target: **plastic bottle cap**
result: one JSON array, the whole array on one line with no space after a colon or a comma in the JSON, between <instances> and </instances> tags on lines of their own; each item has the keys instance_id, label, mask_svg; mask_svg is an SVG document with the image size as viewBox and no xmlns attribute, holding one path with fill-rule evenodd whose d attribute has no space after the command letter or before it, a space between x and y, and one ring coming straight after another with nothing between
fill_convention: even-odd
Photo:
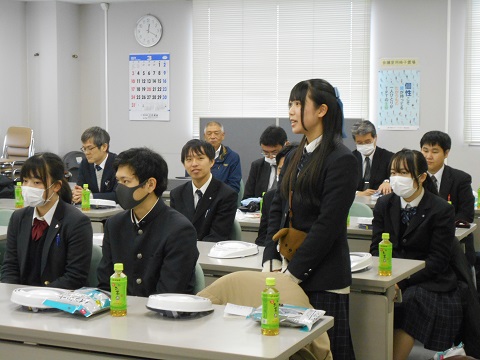
<instances>
[{"instance_id":1,"label":"plastic bottle cap","mask_svg":"<svg viewBox=\"0 0 480 360\"><path fill-rule=\"evenodd\" d=\"M123 271L124 267L123 268L123 263L115 263L114 266L114 271Z\"/></svg>"},{"instance_id":2,"label":"plastic bottle cap","mask_svg":"<svg viewBox=\"0 0 480 360\"><path fill-rule=\"evenodd\" d=\"M390 238L389 233L382 233L382 240L385 239L389 239Z\"/></svg>"},{"instance_id":3,"label":"plastic bottle cap","mask_svg":"<svg viewBox=\"0 0 480 360\"><path fill-rule=\"evenodd\" d=\"M18 185L16 186L21 186L22 183L20 182L15 183Z\"/></svg>"},{"instance_id":4,"label":"plastic bottle cap","mask_svg":"<svg viewBox=\"0 0 480 360\"><path fill-rule=\"evenodd\" d=\"M267 278L266 279L266 285L270 286L274 286L276 283L276 279L271 277Z\"/></svg>"},{"instance_id":5,"label":"plastic bottle cap","mask_svg":"<svg viewBox=\"0 0 480 360\"><path fill-rule=\"evenodd\" d=\"M83 184L83 188L85 189L88 189L88 184Z\"/></svg>"}]
</instances>

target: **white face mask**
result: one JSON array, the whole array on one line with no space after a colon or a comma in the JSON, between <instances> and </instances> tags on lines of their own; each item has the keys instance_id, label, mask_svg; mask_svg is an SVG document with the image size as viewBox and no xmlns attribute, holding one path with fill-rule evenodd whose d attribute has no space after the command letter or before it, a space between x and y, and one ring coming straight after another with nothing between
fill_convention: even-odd
<instances>
[{"instance_id":1,"label":"white face mask","mask_svg":"<svg viewBox=\"0 0 480 360\"><path fill-rule=\"evenodd\" d=\"M54 191L49 198L45 200L43 197L44 192L50 188L53 184L51 186L46 189L42 189L26 186L22 186L22 194L24 201L24 205L34 207L44 205L51 199L54 194Z\"/></svg>"},{"instance_id":2,"label":"white face mask","mask_svg":"<svg viewBox=\"0 0 480 360\"><path fill-rule=\"evenodd\" d=\"M375 148L375 144L373 143L369 144L356 145L357 151L361 153L362 155L367 156L371 155L374 152Z\"/></svg>"},{"instance_id":3,"label":"white face mask","mask_svg":"<svg viewBox=\"0 0 480 360\"><path fill-rule=\"evenodd\" d=\"M271 158L265 157L265 161L271 165L271 166L275 166L276 164L276 160L275 156L274 158Z\"/></svg>"},{"instance_id":4,"label":"white face mask","mask_svg":"<svg viewBox=\"0 0 480 360\"><path fill-rule=\"evenodd\" d=\"M414 194L417 189L412 186L414 186L414 182L412 178L411 177L395 176L390 176L390 184L394 193L398 196L404 198L408 198Z\"/></svg>"}]
</instances>

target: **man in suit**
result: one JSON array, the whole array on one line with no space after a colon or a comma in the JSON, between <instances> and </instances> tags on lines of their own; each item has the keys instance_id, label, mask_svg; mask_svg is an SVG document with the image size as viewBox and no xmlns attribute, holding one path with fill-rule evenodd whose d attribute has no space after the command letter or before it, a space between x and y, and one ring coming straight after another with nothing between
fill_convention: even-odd
<instances>
[{"instance_id":1,"label":"man in suit","mask_svg":"<svg viewBox=\"0 0 480 360\"><path fill-rule=\"evenodd\" d=\"M369 196L375 193L388 194L392 191L389 183L390 171L389 164L393 153L380 147L376 146L377 138L376 128L369 120L362 120L355 123L352 127L352 135L357 149L352 152L357 159L359 174L360 174L358 182L356 195L361 196Z\"/></svg>"},{"instance_id":2,"label":"man in suit","mask_svg":"<svg viewBox=\"0 0 480 360\"><path fill-rule=\"evenodd\" d=\"M236 212L238 195L232 188L213 177L210 170L214 162L215 152L213 146L205 141L194 139L187 142L182 149L181 160L192 181L181 185L171 191L170 196L170 206L180 212L190 220L196 229L198 240L203 241L217 242L229 239Z\"/></svg>"},{"instance_id":3,"label":"man in suit","mask_svg":"<svg viewBox=\"0 0 480 360\"><path fill-rule=\"evenodd\" d=\"M110 277L113 273L114 263L124 263L124 272L128 278L127 294L146 297L153 294L164 293L192 293L195 285L195 267L198 256L196 231L192 224L182 215L165 204L160 197L167 187L168 177L168 167L163 157L147 148L134 148L121 152L114 161L118 183L117 190L117 200L126 211L109 218L106 223L102 250L103 256L98 267L99 288L110 290Z\"/></svg>"},{"instance_id":4,"label":"man in suit","mask_svg":"<svg viewBox=\"0 0 480 360\"><path fill-rule=\"evenodd\" d=\"M445 161L448 157L451 147L451 139L449 135L440 131L431 131L424 134L420 142L421 151L427 160L428 168L428 172L432 180L436 185L439 196L446 200L451 202L455 209L455 221L462 220L472 223L474 220L474 198L471 185L472 180L470 175L460 170L445 165ZM470 265L474 265L475 261L475 254L473 234L471 234L464 239L465 245L465 254Z\"/></svg>"},{"instance_id":5,"label":"man in suit","mask_svg":"<svg viewBox=\"0 0 480 360\"><path fill-rule=\"evenodd\" d=\"M73 200L76 203L81 202L81 196L83 184L87 184L93 198L98 199L104 199L116 201L116 197L115 190L117 183L113 166L116 154L109 152L109 148L110 136L105 130L99 127L91 127L84 131L81 137L82 145L81 150L85 153L86 159L83 159L79 167L79 174L77 183L72 192Z\"/></svg>"},{"instance_id":6,"label":"man in suit","mask_svg":"<svg viewBox=\"0 0 480 360\"><path fill-rule=\"evenodd\" d=\"M223 145L222 143L225 137L225 133L223 125L212 120L211 122L207 123L204 129L205 140L213 146L215 151L214 162L211 171L213 177L225 183L234 189L238 193L240 190L240 183L242 176L240 159L239 155L228 147Z\"/></svg>"},{"instance_id":7,"label":"man in suit","mask_svg":"<svg viewBox=\"0 0 480 360\"><path fill-rule=\"evenodd\" d=\"M287 135L284 129L278 126L268 126L261 135L259 141L263 157L252 162L248 178L245 186L244 199L255 197L261 197L263 193L276 187L277 164L276 161L276 156L283 146L288 144L287 139Z\"/></svg>"}]
</instances>

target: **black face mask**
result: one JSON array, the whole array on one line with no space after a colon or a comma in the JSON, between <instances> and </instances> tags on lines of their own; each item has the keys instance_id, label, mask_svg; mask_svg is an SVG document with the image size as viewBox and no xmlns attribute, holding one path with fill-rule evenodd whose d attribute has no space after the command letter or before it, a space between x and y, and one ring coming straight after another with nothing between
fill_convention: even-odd
<instances>
[{"instance_id":1,"label":"black face mask","mask_svg":"<svg viewBox=\"0 0 480 360\"><path fill-rule=\"evenodd\" d=\"M147 180L138 185L134 187L127 187L126 185L120 184L117 185L116 193L117 201L123 209L128 210L132 209L144 201L149 194L148 192L142 199L138 200L134 200L133 194L137 189L144 186L147 181Z\"/></svg>"}]
</instances>

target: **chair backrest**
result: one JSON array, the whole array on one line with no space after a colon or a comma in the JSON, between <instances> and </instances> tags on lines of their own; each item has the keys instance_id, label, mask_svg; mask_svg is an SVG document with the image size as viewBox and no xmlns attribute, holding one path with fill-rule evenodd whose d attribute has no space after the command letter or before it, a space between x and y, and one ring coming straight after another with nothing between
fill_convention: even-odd
<instances>
[{"instance_id":1,"label":"chair backrest","mask_svg":"<svg viewBox=\"0 0 480 360\"><path fill-rule=\"evenodd\" d=\"M240 181L240 187L238 195L237 208L241 206L241 200L243 199L245 186L242 178Z\"/></svg>"},{"instance_id":2,"label":"chair backrest","mask_svg":"<svg viewBox=\"0 0 480 360\"><path fill-rule=\"evenodd\" d=\"M63 161L65 165L65 169L73 175L67 180L70 182L76 182L78 178L78 171L81 161L86 158L83 152L81 151L71 151L64 155L63 160Z\"/></svg>"},{"instance_id":3,"label":"chair backrest","mask_svg":"<svg viewBox=\"0 0 480 360\"><path fill-rule=\"evenodd\" d=\"M238 220L236 219L235 218L232 227L232 229L230 235L229 240L242 240L242 234L241 236L242 231L241 226Z\"/></svg>"},{"instance_id":4,"label":"chair backrest","mask_svg":"<svg viewBox=\"0 0 480 360\"><path fill-rule=\"evenodd\" d=\"M102 257L102 250L100 246L94 244L92 248L92 256L90 266L89 273L87 281L87 286L92 287L98 287L97 269L100 261Z\"/></svg>"},{"instance_id":5,"label":"chair backrest","mask_svg":"<svg viewBox=\"0 0 480 360\"><path fill-rule=\"evenodd\" d=\"M4 255L6 247L6 245L7 241L0 241L0 274L1 276L1 272L3 263Z\"/></svg>"},{"instance_id":6,"label":"chair backrest","mask_svg":"<svg viewBox=\"0 0 480 360\"><path fill-rule=\"evenodd\" d=\"M8 226L10 218L14 211L15 210L9 209L0 209L0 226Z\"/></svg>"},{"instance_id":7,"label":"chair backrest","mask_svg":"<svg viewBox=\"0 0 480 360\"><path fill-rule=\"evenodd\" d=\"M4 144L1 158L7 158L13 160L25 160L34 154L34 148L33 129L26 127L9 127L5 136Z\"/></svg>"},{"instance_id":8,"label":"chair backrest","mask_svg":"<svg viewBox=\"0 0 480 360\"><path fill-rule=\"evenodd\" d=\"M349 215L351 216L358 217L373 217L373 212L371 208L367 205L362 203L357 202L353 202L349 211Z\"/></svg>"},{"instance_id":9,"label":"chair backrest","mask_svg":"<svg viewBox=\"0 0 480 360\"><path fill-rule=\"evenodd\" d=\"M203 270L199 263L197 261L195 268L195 279L194 294L195 294L199 292L205 288L205 279L204 275Z\"/></svg>"}]
</instances>

